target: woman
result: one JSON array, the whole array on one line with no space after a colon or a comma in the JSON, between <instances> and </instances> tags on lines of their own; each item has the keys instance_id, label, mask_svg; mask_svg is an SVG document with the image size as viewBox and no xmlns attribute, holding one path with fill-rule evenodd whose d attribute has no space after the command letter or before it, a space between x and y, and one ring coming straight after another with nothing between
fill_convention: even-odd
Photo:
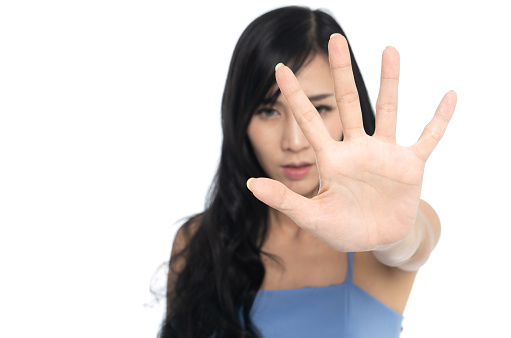
<instances>
[{"instance_id":1,"label":"woman","mask_svg":"<svg viewBox=\"0 0 511 338\"><path fill-rule=\"evenodd\" d=\"M399 55L394 48L386 48L382 60L382 78L375 119L361 75L340 26L326 13L299 7L286 7L264 14L249 25L240 38L234 51L225 87L222 105L223 144L220 164L204 212L190 218L177 233L172 250L167 293L167 314L160 333L160 337L397 337L401 329L402 315L418 268L428 259L440 236L440 222L434 210L420 199L421 184L426 160L442 136L453 113L456 100L454 92L448 93L417 143L408 149L395 143Z\"/></svg>"}]
</instances>

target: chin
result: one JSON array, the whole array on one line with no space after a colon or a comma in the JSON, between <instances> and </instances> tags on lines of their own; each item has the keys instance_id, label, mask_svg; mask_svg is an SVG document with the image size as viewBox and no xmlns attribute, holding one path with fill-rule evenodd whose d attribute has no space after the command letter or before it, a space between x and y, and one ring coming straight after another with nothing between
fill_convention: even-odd
<instances>
[{"instance_id":1,"label":"chin","mask_svg":"<svg viewBox=\"0 0 511 338\"><path fill-rule=\"evenodd\" d=\"M319 186L319 184L313 185L300 185L297 181L293 182L289 185L287 185L289 189L290 189L296 193L308 198L311 198L316 196L318 192Z\"/></svg>"}]
</instances>

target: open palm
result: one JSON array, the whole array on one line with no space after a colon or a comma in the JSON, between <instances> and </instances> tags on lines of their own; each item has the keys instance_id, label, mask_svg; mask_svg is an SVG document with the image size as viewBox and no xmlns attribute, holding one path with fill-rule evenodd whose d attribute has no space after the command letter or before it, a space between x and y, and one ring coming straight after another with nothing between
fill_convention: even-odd
<instances>
[{"instance_id":1,"label":"open palm","mask_svg":"<svg viewBox=\"0 0 511 338\"><path fill-rule=\"evenodd\" d=\"M334 34L329 41L329 57L334 83L335 94L345 138L341 143L332 139L320 116L301 88L292 71L285 66L277 67L276 74L277 82L294 115L296 120L315 152L320 179L320 188L318 195L310 199L295 193L277 181L265 178L259 178L250 182L250 189L258 199L292 218L296 224L339 251L361 251L372 250L382 245L398 242L407 235L415 222L419 205L425 163L444 133L456 106L456 93L448 92L442 100L434 116L417 142L411 147L398 146L395 140L396 130L399 64L399 55L395 49L388 47L383 53L381 82L376 111L376 129L373 136L368 136L364 131L359 99L352 71L347 42L341 34Z\"/></svg>"}]
</instances>

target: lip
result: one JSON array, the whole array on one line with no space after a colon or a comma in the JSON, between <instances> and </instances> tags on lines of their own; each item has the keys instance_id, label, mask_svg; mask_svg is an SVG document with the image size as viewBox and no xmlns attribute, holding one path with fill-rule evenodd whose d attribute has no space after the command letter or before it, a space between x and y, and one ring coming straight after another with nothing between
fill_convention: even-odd
<instances>
[{"instance_id":1,"label":"lip","mask_svg":"<svg viewBox=\"0 0 511 338\"><path fill-rule=\"evenodd\" d=\"M293 179L300 179L306 176L309 172L312 167L312 163L306 162L300 162L298 163L290 163L283 166L282 166L284 173L288 178Z\"/></svg>"}]
</instances>

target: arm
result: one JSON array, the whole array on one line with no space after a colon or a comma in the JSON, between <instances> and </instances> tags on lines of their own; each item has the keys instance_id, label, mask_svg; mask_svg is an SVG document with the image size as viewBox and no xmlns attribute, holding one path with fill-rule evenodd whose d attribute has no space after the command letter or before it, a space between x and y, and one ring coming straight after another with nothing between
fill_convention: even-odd
<instances>
[{"instance_id":1,"label":"arm","mask_svg":"<svg viewBox=\"0 0 511 338\"><path fill-rule=\"evenodd\" d=\"M320 179L320 188L316 196L309 198L296 193L278 181L264 177L251 180L247 184L256 198L288 216L299 226L336 250L341 252L392 249L381 245L393 245L414 234L424 241L425 256L419 255L418 244L393 264L404 269L415 269L422 264L434 245L434 231L427 228L435 228L434 220L428 216L429 212L423 207L418 211L424 172L426 162L442 137L453 114L457 100L456 92L451 91L444 96L432 118L415 144L407 148L396 144L397 96L399 73L399 53L390 46L383 51L381 85L376 107L376 125L374 134L370 136L365 133L357 91L352 72L347 41L341 35L333 34L329 43L329 54L334 90L344 135L342 143L332 138L321 117L302 89L291 69L281 64L276 66L276 77L278 85L302 131L314 150ZM416 252L422 259L410 257ZM415 220L429 225L414 224ZM419 243L412 239L410 244Z\"/></svg>"},{"instance_id":2,"label":"arm","mask_svg":"<svg viewBox=\"0 0 511 338\"><path fill-rule=\"evenodd\" d=\"M402 240L394 244L383 246L373 251L374 256L383 264L393 267L397 267L406 271L416 271L426 262L430 254L438 242L440 236L441 228L440 221L434 209L425 201L421 200L415 224L407 236Z\"/></svg>"}]
</instances>

